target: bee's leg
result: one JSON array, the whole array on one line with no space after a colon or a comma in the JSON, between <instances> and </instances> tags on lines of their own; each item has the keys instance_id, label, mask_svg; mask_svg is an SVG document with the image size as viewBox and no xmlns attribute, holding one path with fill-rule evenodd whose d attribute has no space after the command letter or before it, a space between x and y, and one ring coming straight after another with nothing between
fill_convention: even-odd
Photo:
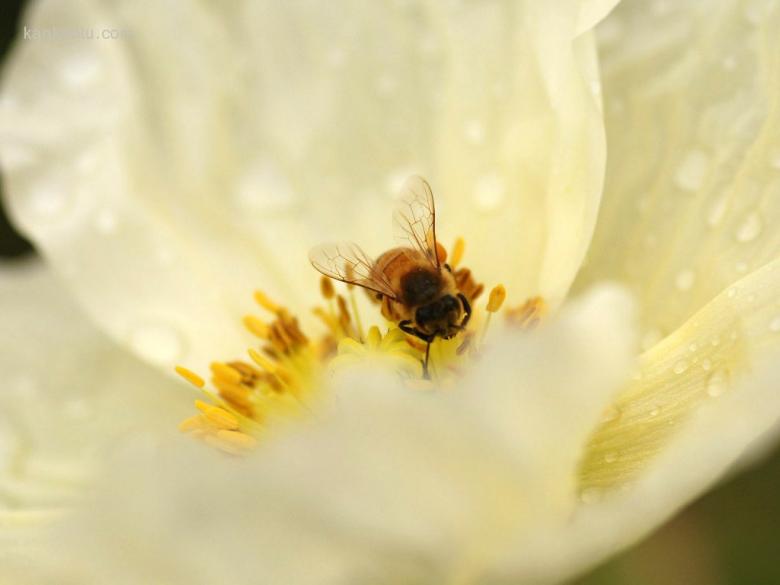
<instances>
[{"instance_id":1,"label":"bee's leg","mask_svg":"<svg viewBox=\"0 0 780 585\"><path fill-rule=\"evenodd\" d=\"M423 379L430 380L430 374L428 369L429 357L431 341L427 341L426 347L425 358L423 362Z\"/></svg>"},{"instance_id":2,"label":"bee's leg","mask_svg":"<svg viewBox=\"0 0 780 585\"><path fill-rule=\"evenodd\" d=\"M458 297L461 301L465 314L464 318L460 325L461 328L465 328L469 321L472 313L472 310L470 304L467 299L463 293L459 293Z\"/></svg>"},{"instance_id":3,"label":"bee's leg","mask_svg":"<svg viewBox=\"0 0 780 585\"><path fill-rule=\"evenodd\" d=\"M406 333L414 336L426 342L426 348L425 357L423 363L423 379L430 379L428 368L430 346L435 336L426 334L411 326L411 320L403 320L398 323L399 328Z\"/></svg>"}]
</instances>

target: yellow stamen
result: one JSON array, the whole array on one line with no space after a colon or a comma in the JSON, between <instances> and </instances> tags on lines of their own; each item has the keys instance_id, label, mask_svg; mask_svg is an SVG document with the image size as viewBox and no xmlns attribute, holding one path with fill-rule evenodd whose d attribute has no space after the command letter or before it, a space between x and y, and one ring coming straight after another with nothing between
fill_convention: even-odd
<instances>
[{"instance_id":1,"label":"yellow stamen","mask_svg":"<svg viewBox=\"0 0 780 585\"><path fill-rule=\"evenodd\" d=\"M190 383L194 386L198 388L203 388L206 382L199 376L190 370L182 366L176 366L175 370L179 375Z\"/></svg>"},{"instance_id":2,"label":"yellow stamen","mask_svg":"<svg viewBox=\"0 0 780 585\"><path fill-rule=\"evenodd\" d=\"M218 362L213 362L210 366L214 378L223 380L235 384L241 383L241 374L237 370L226 364Z\"/></svg>"},{"instance_id":3,"label":"yellow stamen","mask_svg":"<svg viewBox=\"0 0 780 585\"><path fill-rule=\"evenodd\" d=\"M212 424L221 429L234 430L239 428L239 421L233 414L222 408L211 405L199 400L195 400L195 405L207 418Z\"/></svg>"},{"instance_id":4,"label":"yellow stamen","mask_svg":"<svg viewBox=\"0 0 780 585\"><path fill-rule=\"evenodd\" d=\"M269 333L269 326L257 317L251 315L247 315L242 320L245 327L249 332L258 337L264 339L268 339Z\"/></svg>"},{"instance_id":5,"label":"yellow stamen","mask_svg":"<svg viewBox=\"0 0 780 585\"><path fill-rule=\"evenodd\" d=\"M503 285L499 284L492 289L489 296L489 300L486 309L490 313L494 313L500 310L506 298L506 290Z\"/></svg>"},{"instance_id":6,"label":"yellow stamen","mask_svg":"<svg viewBox=\"0 0 780 585\"><path fill-rule=\"evenodd\" d=\"M254 294L254 299L260 306L264 308L270 312L277 313L281 310L281 306L273 302L263 291L257 290Z\"/></svg>"},{"instance_id":7,"label":"yellow stamen","mask_svg":"<svg viewBox=\"0 0 780 585\"><path fill-rule=\"evenodd\" d=\"M461 237L459 237L455 240L449 262L450 266L453 270L457 267L462 259L464 253L465 245L464 239Z\"/></svg>"},{"instance_id":8,"label":"yellow stamen","mask_svg":"<svg viewBox=\"0 0 780 585\"><path fill-rule=\"evenodd\" d=\"M179 424L178 429L182 432L189 432L203 427L203 423L200 415L194 415L184 420Z\"/></svg>"},{"instance_id":9,"label":"yellow stamen","mask_svg":"<svg viewBox=\"0 0 780 585\"><path fill-rule=\"evenodd\" d=\"M488 303L486 308L487 312L487 316L479 340L479 345L482 345L489 329L491 321L492 315L500 309L506 297L506 291L504 285L498 284L490 292Z\"/></svg>"},{"instance_id":10,"label":"yellow stamen","mask_svg":"<svg viewBox=\"0 0 780 585\"><path fill-rule=\"evenodd\" d=\"M322 295L325 299L329 300L333 298L335 294L335 290L332 281L329 277L322 276L320 280L320 290Z\"/></svg>"},{"instance_id":11,"label":"yellow stamen","mask_svg":"<svg viewBox=\"0 0 780 585\"><path fill-rule=\"evenodd\" d=\"M547 311L546 301L540 296L530 298L522 305L513 309L509 309L506 313L507 322L511 325L525 329L532 329L537 326Z\"/></svg>"},{"instance_id":12,"label":"yellow stamen","mask_svg":"<svg viewBox=\"0 0 780 585\"><path fill-rule=\"evenodd\" d=\"M446 262L447 258L447 252L445 247L440 243L436 241L436 251L438 262L442 264Z\"/></svg>"},{"instance_id":13,"label":"yellow stamen","mask_svg":"<svg viewBox=\"0 0 780 585\"><path fill-rule=\"evenodd\" d=\"M257 442L255 438L247 434L237 431L225 430L221 430L216 433L217 438L242 449L250 449L255 446Z\"/></svg>"}]
</instances>

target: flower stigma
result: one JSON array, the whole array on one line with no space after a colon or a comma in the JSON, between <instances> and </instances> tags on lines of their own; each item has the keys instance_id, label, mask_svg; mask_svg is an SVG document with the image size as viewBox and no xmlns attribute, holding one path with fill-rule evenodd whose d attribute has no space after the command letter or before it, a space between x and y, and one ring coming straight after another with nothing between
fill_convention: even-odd
<instances>
[{"instance_id":1,"label":"flower stigma","mask_svg":"<svg viewBox=\"0 0 780 585\"><path fill-rule=\"evenodd\" d=\"M492 317L502 309L508 293L502 284L492 288L486 306L475 305L485 288L475 280L470 269L459 266L465 250L465 240L457 238L449 255L442 246L436 253L443 260L449 256L449 265L457 287L473 308L473 315L467 327L451 339L436 338L430 345L399 328L389 304L369 295L378 305L386 324L382 327L374 325L364 332L354 284L343 284L344 293L338 291L332 279L323 276L319 283L323 304L313 307L312 312L323 325L324 331L317 340L303 333L296 316L261 291L255 291L254 299L267 316L248 315L243 318L243 326L259 340L258 346L247 349L248 359L210 363L210 388L201 376L182 366L176 366L176 372L204 395L194 403L198 413L181 422L178 429L227 454L240 455L252 450L276 422L301 416L309 412L308 403L322 391L320 381L340 370L357 366L383 367L394 372L409 390L446 387L463 371L469 360L479 355L485 344ZM547 310L542 297L535 297L505 312L506 323L516 329L534 329Z\"/></svg>"}]
</instances>

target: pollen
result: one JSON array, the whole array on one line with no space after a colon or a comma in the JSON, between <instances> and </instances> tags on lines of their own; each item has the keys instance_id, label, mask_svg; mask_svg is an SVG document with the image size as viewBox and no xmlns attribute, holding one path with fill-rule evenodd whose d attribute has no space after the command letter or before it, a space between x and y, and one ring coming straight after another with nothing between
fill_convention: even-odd
<instances>
[{"instance_id":1,"label":"pollen","mask_svg":"<svg viewBox=\"0 0 780 585\"><path fill-rule=\"evenodd\" d=\"M320 333L313 335L303 329L297 317L286 307L262 291L255 291L254 300L261 310L260 314L248 314L242 318L243 327L255 336L255 343L247 349L246 359L216 360L209 364L209 384L198 374L183 366L176 366L176 372L200 393L195 402L196 413L180 423L179 430L230 456L246 455L261 443L264 433L282 420L310 415L309 403L327 386L322 381L346 369L360 366L383 368L396 374L407 391L438 391L448 386L468 368L468 362L482 352L492 315L500 311L507 298L507 290L500 284L492 288L487 303L480 306L475 302L485 289L468 268L461 265L465 250L464 238L457 238L449 254L437 243L436 254L441 263L448 258L457 290L472 307L473 314L467 328L451 339L436 338L430 345L401 330L386 298L379 304L375 294L369 295L376 308L366 321L373 324L364 330L356 286L339 284L328 278L319 279L320 303L311 309L320 326ZM536 327L546 310L542 297L535 297L506 312L507 323L528 329ZM428 354L428 371L423 367Z\"/></svg>"}]
</instances>

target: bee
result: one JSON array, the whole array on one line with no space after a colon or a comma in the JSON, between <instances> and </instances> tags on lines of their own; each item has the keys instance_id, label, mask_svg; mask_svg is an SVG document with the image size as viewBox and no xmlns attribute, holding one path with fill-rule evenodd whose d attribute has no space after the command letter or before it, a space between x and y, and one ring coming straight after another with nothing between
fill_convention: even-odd
<instances>
[{"instance_id":1,"label":"bee","mask_svg":"<svg viewBox=\"0 0 780 585\"><path fill-rule=\"evenodd\" d=\"M311 250L309 258L314 268L326 276L339 281L360 286L367 290L374 301L381 303L383 314L403 331L427 343L424 367L426 372L430 344L438 337L450 339L466 328L472 312L469 300L459 289L451 267L446 262L446 252L436 239L435 204L431 186L422 178L414 175L406 182L393 215L394 229L399 246L386 251L374 261L355 243L324 244Z\"/></svg>"}]
</instances>

